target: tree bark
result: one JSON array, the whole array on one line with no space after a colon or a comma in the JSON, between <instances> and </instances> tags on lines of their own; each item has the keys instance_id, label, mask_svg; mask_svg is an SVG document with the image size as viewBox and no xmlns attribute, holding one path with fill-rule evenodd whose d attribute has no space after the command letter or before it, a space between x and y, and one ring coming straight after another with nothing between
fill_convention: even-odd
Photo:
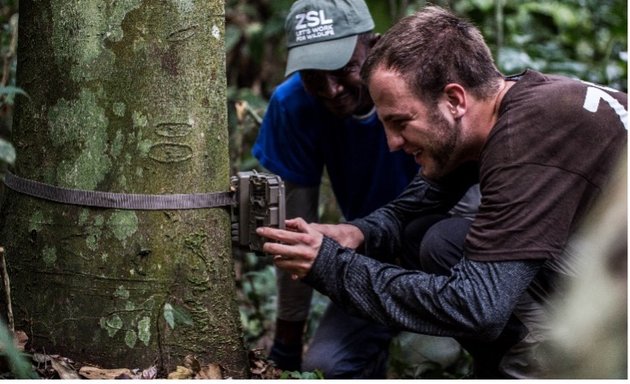
<instances>
[{"instance_id":1,"label":"tree bark","mask_svg":"<svg viewBox=\"0 0 630 384\"><path fill-rule=\"evenodd\" d=\"M224 48L224 2L217 0L182 0L164 1L20 0L17 83L30 95L17 103L12 139L18 153L14 171L17 176L63 187L123 193L164 194L223 192L229 189L229 167ZM157 363L162 369L171 370L191 353L202 363L219 363L232 378L247 377L247 358L242 340L231 256L229 213L221 208L168 211L134 211L59 204L8 191L3 205L1 243L5 246L12 287L16 327L29 333L33 348L106 367L144 368Z\"/></svg>"}]
</instances>

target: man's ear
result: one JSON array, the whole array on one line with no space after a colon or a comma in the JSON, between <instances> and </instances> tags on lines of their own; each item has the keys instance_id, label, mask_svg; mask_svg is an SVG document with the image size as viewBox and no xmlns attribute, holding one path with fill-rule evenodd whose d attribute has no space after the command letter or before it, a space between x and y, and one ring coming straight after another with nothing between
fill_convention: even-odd
<instances>
[{"instance_id":1,"label":"man's ear","mask_svg":"<svg viewBox=\"0 0 630 384\"><path fill-rule=\"evenodd\" d=\"M382 35L379 33L373 33L371 38L370 39L369 44L369 48L371 48L381 39Z\"/></svg>"},{"instance_id":2,"label":"man's ear","mask_svg":"<svg viewBox=\"0 0 630 384\"><path fill-rule=\"evenodd\" d=\"M467 100L466 93L463 87L456 83L448 83L444 88L444 96L447 102L448 110L456 120L466 112L467 106Z\"/></svg>"}]
</instances>

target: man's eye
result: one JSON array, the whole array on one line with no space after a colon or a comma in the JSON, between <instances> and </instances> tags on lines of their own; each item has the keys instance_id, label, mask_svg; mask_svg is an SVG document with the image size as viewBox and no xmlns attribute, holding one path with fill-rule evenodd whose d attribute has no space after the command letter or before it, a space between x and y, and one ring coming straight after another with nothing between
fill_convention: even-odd
<instances>
[{"instance_id":1,"label":"man's eye","mask_svg":"<svg viewBox=\"0 0 630 384\"><path fill-rule=\"evenodd\" d=\"M352 65L348 65L343 68L343 72L346 73L352 73L358 70L358 65L354 64L350 64Z\"/></svg>"},{"instance_id":2,"label":"man's eye","mask_svg":"<svg viewBox=\"0 0 630 384\"><path fill-rule=\"evenodd\" d=\"M404 130L404 129L407 125L409 121L410 120L405 119L403 120L397 120L393 122L397 130L400 131Z\"/></svg>"},{"instance_id":3,"label":"man's eye","mask_svg":"<svg viewBox=\"0 0 630 384\"><path fill-rule=\"evenodd\" d=\"M306 72L302 72L304 73L301 73L302 80L307 82L313 80L315 76L314 75L314 74Z\"/></svg>"}]
</instances>

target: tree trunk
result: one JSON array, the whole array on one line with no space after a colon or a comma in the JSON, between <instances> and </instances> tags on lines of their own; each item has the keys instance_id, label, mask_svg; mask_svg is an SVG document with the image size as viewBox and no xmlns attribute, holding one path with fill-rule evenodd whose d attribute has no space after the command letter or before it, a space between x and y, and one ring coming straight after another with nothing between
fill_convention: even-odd
<instances>
[{"instance_id":1,"label":"tree trunk","mask_svg":"<svg viewBox=\"0 0 630 384\"><path fill-rule=\"evenodd\" d=\"M16 107L13 141L18 153L14 173L22 177L62 187L123 193L156 194L180 194L228 191L229 173L224 44L224 1L215 0L188 0L166 1L20 0L17 82L31 97L20 99ZM182 363L185 355L194 354L201 363L219 363L231 377L246 377L248 372L237 307L231 251L229 213L223 208L158 211L103 209L54 203L9 191L3 204L1 244L5 245L12 288L16 327L29 333L33 348L108 367L144 368L156 363L167 371Z\"/></svg>"}]
</instances>

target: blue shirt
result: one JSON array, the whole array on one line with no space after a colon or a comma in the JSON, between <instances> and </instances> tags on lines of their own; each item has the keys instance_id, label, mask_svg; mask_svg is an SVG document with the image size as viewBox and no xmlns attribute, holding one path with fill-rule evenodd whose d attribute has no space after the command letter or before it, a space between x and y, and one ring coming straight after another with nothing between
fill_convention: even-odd
<instances>
[{"instance_id":1,"label":"blue shirt","mask_svg":"<svg viewBox=\"0 0 630 384\"><path fill-rule=\"evenodd\" d=\"M295 74L277 87L271 98L257 139L252 150L253 154L265 168L290 182L307 187L319 186L323 169L327 170L336 199L342 213L347 220L363 217L398 196L409 183L418 171L418 166L411 157L401 151L389 152L384 130L375 112L362 119L351 117L342 119L332 114L303 88L299 74Z\"/></svg>"}]
</instances>

